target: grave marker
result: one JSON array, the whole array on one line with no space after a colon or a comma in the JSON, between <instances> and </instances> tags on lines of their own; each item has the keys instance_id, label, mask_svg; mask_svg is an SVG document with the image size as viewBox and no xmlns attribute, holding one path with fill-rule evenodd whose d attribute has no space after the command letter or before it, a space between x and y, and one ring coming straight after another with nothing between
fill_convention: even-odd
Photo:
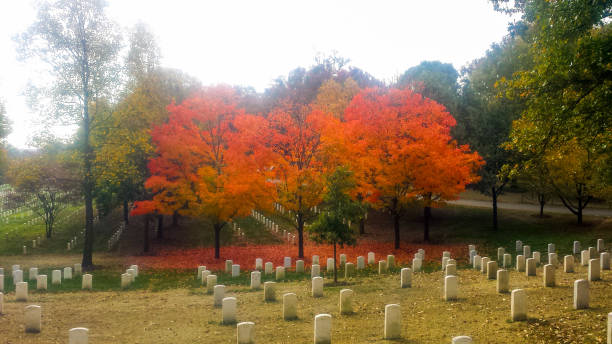
<instances>
[{"instance_id":1,"label":"grave marker","mask_svg":"<svg viewBox=\"0 0 612 344\"><path fill-rule=\"evenodd\" d=\"M237 298L233 297L225 297L222 301L222 324L231 324L236 323Z\"/></svg>"},{"instance_id":2,"label":"grave marker","mask_svg":"<svg viewBox=\"0 0 612 344\"><path fill-rule=\"evenodd\" d=\"M37 278L37 290L47 290L47 275L38 275Z\"/></svg>"},{"instance_id":3,"label":"grave marker","mask_svg":"<svg viewBox=\"0 0 612 344\"><path fill-rule=\"evenodd\" d=\"M283 295L283 319L286 320L292 320L297 319L297 297L295 293L287 293Z\"/></svg>"},{"instance_id":4,"label":"grave marker","mask_svg":"<svg viewBox=\"0 0 612 344\"><path fill-rule=\"evenodd\" d=\"M37 305L30 305L25 307L25 333L39 333L41 330L41 307Z\"/></svg>"},{"instance_id":5,"label":"grave marker","mask_svg":"<svg viewBox=\"0 0 612 344\"><path fill-rule=\"evenodd\" d=\"M555 285L555 269L553 264L548 264L544 266L543 271L543 283L545 287L554 287Z\"/></svg>"},{"instance_id":6,"label":"grave marker","mask_svg":"<svg viewBox=\"0 0 612 344\"><path fill-rule=\"evenodd\" d=\"M314 325L314 344L331 344L331 323L332 319L331 315L327 314L319 314L315 316Z\"/></svg>"},{"instance_id":7,"label":"grave marker","mask_svg":"<svg viewBox=\"0 0 612 344\"><path fill-rule=\"evenodd\" d=\"M566 273L570 273L574 272L574 256L570 255L566 255L565 257L564 255L564 272Z\"/></svg>"},{"instance_id":8,"label":"grave marker","mask_svg":"<svg viewBox=\"0 0 612 344\"><path fill-rule=\"evenodd\" d=\"M323 297L323 293L324 281L322 277L313 277L312 280L311 292L313 297Z\"/></svg>"},{"instance_id":9,"label":"grave marker","mask_svg":"<svg viewBox=\"0 0 612 344\"><path fill-rule=\"evenodd\" d=\"M384 336L384 339L395 339L401 337L401 309L399 304L390 304L385 306Z\"/></svg>"},{"instance_id":10,"label":"grave marker","mask_svg":"<svg viewBox=\"0 0 612 344\"><path fill-rule=\"evenodd\" d=\"M536 276L536 268L535 261L533 258L529 258L526 262L526 276Z\"/></svg>"},{"instance_id":11,"label":"grave marker","mask_svg":"<svg viewBox=\"0 0 612 344\"><path fill-rule=\"evenodd\" d=\"M89 329L80 327L81 328L73 328L69 330L69 344L88 344L88 330Z\"/></svg>"},{"instance_id":12,"label":"grave marker","mask_svg":"<svg viewBox=\"0 0 612 344\"><path fill-rule=\"evenodd\" d=\"M400 274L401 288L407 288L411 287L412 274L412 270L409 268L402 268ZM448 265L447 268L448 270Z\"/></svg>"},{"instance_id":13,"label":"grave marker","mask_svg":"<svg viewBox=\"0 0 612 344\"><path fill-rule=\"evenodd\" d=\"M496 288L498 293L507 293L509 290L509 271L504 269L499 269L497 272L497 283Z\"/></svg>"},{"instance_id":14,"label":"grave marker","mask_svg":"<svg viewBox=\"0 0 612 344\"><path fill-rule=\"evenodd\" d=\"M360 270L365 268L365 260L363 256L358 256L357 259L357 270Z\"/></svg>"},{"instance_id":15,"label":"grave marker","mask_svg":"<svg viewBox=\"0 0 612 344\"><path fill-rule=\"evenodd\" d=\"M16 301L21 302L27 302L28 298L28 283L26 282L17 282L15 291L16 297Z\"/></svg>"},{"instance_id":16,"label":"grave marker","mask_svg":"<svg viewBox=\"0 0 612 344\"><path fill-rule=\"evenodd\" d=\"M495 280L498 268L498 265L496 261L491 261L487 263L487 278L490 280Z\"/></svg>"},{"instance_id":17,"label":"grave marker","mask_svg":"<svg viewBox=\"0 0 612 344\"><path fill-rule=\"evenodd\" d=\"M225 286L223 285L215 285L213 294L214 300L214 307L221 307L223 303L223 299L225 298Z\"/></svg>"},{"instance_id":18,"label":"grave marker","mask_svg":"<svg viewBox=\"0 0 612 344\"><path fill-rule=\"evenodd\" d=\"M316 264L315 264L311 266L311 278L315 277L319 277L320 275L320 265Z\"/></svg>"},{"instance_id":19,"label":"grave marker","mask_svg":"<svg viewBox=\"0 0 612 344\"><path fill-rule=\"evenodd\" d=\"M514 289L511 294L511 315L512 321L522 321L527 320L527 297L525 291L522 289Z\"/></svg>"},{"instance_id":20,"label":"grave marker","mask_svg":"<svg viewBox=\"0 0 612 344\"><path fill-rule=\"evenodd\" d=\"M92 275L90 274L84 274L82 277L82 289L92 290Z\"/></svg>"},{"instance_id":21,"label":"grave marker","mask_svg":"<svg viewBox=\"0 0 612 344\"><path fill-rule=\"evenodd\" d=\"M269 282L264 282L264 301L269 302L276 301L276 297L275 288L276 282L267 281Z\"/></svg>"},{"instance_id":22,"label":"grave marker","mask_svg":"<svg viewBox=\"0 0 612 344\"><path fill-rule=\"evenodd\" d=\"M574 281L574 309L584 309L589 307L589 281L582 279Z\"/></svg>"},{"instance_id":23,"label":"grave marker","mask_svg":"<svg viewBox=\"0 0 612 344\"><path fill-rule=\"evenodd\" d=\"M353 297L353 291L349 289L342 289L340 292L340 297L339 304L340 314L344 314L344 315L353 313L352 299Z\"/></svg>"},{"instance_id":24,"label":"grave marker","mask_svg":"<svg viewBox=\"0 0 612 344\"><path fill-rule=\"evenodd\" d=\"M591 281L596 281L600 280L600 272L601 268L599 259L591 259L589 260L588 273L588 280Z\"/></svg>"},{"instance_id":25,"label":"grave marker","mask_svg":"<svg viewBox=\"0 0 612 344\"><path fill-rule=\"evenodd\" d=\"M255 344L255 339L254 322L242 322L237 324L237 344Z\"/></svg>"},{"instance_id":26,"label":"grave marker","mask_svg":"<svg viewBox=\"0 0 612 344\"><path fill-rule=\"evenodd\" d=\"M215 275L211 275L209 274L206 278L207 294L213 294L214 292L214 286L216 285L217 281L217 276Z\"/></svg>"}]
</instances>

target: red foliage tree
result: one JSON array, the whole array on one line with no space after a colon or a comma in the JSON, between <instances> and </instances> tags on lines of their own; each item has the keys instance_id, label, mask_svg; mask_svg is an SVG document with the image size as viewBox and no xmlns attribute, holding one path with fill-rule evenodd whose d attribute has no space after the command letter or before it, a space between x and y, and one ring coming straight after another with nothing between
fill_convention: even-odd
<instances>
[{"instance_id":1,"label":"red foliage tree","mask_svg":"<svg viewBox=\"0 0 612 344\"><path fill-rule=\"evenodd\" d=\"M425 227L425 240L429 240L428 233L429 208L453 198L464 189L465 185L476 180L475 172L483 162L476 153L470 153L467 146L458 147L456 142L450 137L450 129L456 122L443 106L409 90L397 90L367 89L355 96L345 112L346 123L344 132L347 137L348 157L359 181L359 192L363 195L376 207L385 209L393 216L395 240L395 247L400 248L400 220L407 207L416 201L424 204L426 216Z\"/></svg>"},{"instance_id":2,"label":"red foliage tree","mask_svg":"<svg viewBox=\"0 0 612 344\"><path fill-rule=\"evenodd\" d=\"M169 116L168 122L152 130L152 138L156 146L157 157L151 160L148 166L151 176L144 185L153 193L152 200L137 202L133 213L138 214L154 212L167 213L176 209L182 215L199 217L203 216L210 220L214 228L215 242L215 258L220 258L220 232L226 223L236 217L248 215L251 210L259 205L271 202L274 190L266 173L269 169L262 168L258 153L241 139L247 134L241 133L241 129L245 129L245 112L237 106L237 98L233 90L228 87L219 86L204 89L198 94L186 100L180 105L172 104L168 106Z\"/></svg>"}]
</instances>

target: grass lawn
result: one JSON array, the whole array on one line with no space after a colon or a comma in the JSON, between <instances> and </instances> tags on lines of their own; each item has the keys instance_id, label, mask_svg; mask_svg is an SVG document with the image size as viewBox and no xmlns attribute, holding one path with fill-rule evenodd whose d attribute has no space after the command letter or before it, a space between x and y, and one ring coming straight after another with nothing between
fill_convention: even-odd
<instances>
[{"instance_id":1,"label":"grass lawn","mask_svg":"<svg viewBox=\"0 0 612 344\"><path fill-rule=\"evenodd\" d=\"M528 298L528 320L524 322L510 322L510 294L497 294L494 281L487 280L483 274L469 269L459 270L459 300L451 302L442 301L443 275L440 271L413 274L412 288L400 289L398 271L381 277L367 272L336 287L327 278L323 298L311 298L309 280L289 277L289 282L277 283L277 299L282 300L282 294L292 292L298 295L298 320L285 322L282 318L282 301L268 303L263 301L263 291L253 291L244 285L244 275L237 284L226 283L226 296L235 296L238 300L237 321L255 321L256 341L262 343L306 343L312 341L314 315L327 312L332 315L332 339L334 343L388 343L382 339L385 304L398 303L402 308L402 338L395 343L449 343L452 336L469 335L478 343L605 343L606 314L612 310L610 292L612 285L612 273L605 270L602 275L603 281L590 283L591 308L577 311L572 308L573 280L586 277L586 268L578 267L576 273L566 274L560 269L556 270L557 287L547 288L542 286L542 269L538 268L537 277L526 277L524 273L510 272L511 289L525 288ZM90 329L90 343L236 343L236 325L221 325L221 309L213 307L213 297L200 288L192 270L191 277L186 278L184 287L166 289L86 292L76 291L58 293L48 292L32 292L28 303L15 302L12 292L5 296L4 315L0 316L0 331L7 343L65 343L69 328L82 326ZM42 305L42 332L38 334L24 334L23 311L26 304ZM354 315L341 316L338 309L339 290L350 287L354 292ZM151 279L176 278L159 272L154 274L143 271L136 285L150 283ZM93 284L105 283L103 278L96 272Z\"/></svg>"}]
</instances>

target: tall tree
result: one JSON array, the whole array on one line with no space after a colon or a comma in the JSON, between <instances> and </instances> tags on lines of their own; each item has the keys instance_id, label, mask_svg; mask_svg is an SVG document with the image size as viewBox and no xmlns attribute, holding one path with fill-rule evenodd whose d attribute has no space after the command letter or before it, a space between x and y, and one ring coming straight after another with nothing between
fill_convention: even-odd
<instances>
[{"instance_id":1,"label":"tall tree","mask_svg":"<svg viewBox=\"0 0 612 344\"><path fill-rule=\"evenodd\" d=\"M153 194L152 200L135 202L134 214L168 213L168 209L174 210L174 204L180 204L179 213L190 216L202 216L210 220L213 226L215 241L215 258L220 258L220 234L227 222L237 217L248 215L252 209L270 202L273 198L273 186L269 181L268 168L259 168L257 157L241 140L239 134L244 122L239 122L235 127L234 120L238 117L245 117L244 112L236 106L238 101L232 88L220 86L206 89L178 105L172 103L168 108L170 115L169 121L154 129L152 135L156 148L157 156L149 162L150 176L145 185ZM252 117L243 120L250 124L248 130L261 121L249 121Z\"/></svg>"},{"instance_id":2,"label":"tall tree","mask_svg":"<svg viewBox=\"0 0 612 344\"><path fill-rule=\"evenodd\" d=\"M349 225L350 221L355 221L364 212L360 204L352 199L350 195L351 190L355 188L356 184L352 176L352 172L344 167L338 167L335 171L326 178L326 189L324 199L324 210L318 216L312 225L309 229L310 237L316 242L321 242L333 245L334 263L334 282L337 283L337 244L342 248L345 245L355 245L356 241L354 232Z\"/></svg>"},{"instance_id":3,"label":"tall tree","mask_svg":"<svg viewBox=\"0 0 612 344\"><path fill-rule=\"evenodd\" d=\"M63 123L77 124L79 128L79 142L82 159L82 176L86 223L82 264L85 269L94 265L92 260L94 238L93 223L93 203L95 180L92 167L95 156L91 143L91 132L96 123L96 115L90 113L90 106L105 97L109 97L117 77L116 58L121 46L116 24L109 19L104 12L105 2L101 0L57 0L39 3L37 18L27 31L19 37L20 51L24 57L37 57L48 65L50 74L54 77L53 84L41 95L50 97L52 108L48 109L49 116L56 116Z\"/></svg>"},{"instance_id":4,"label":"tall tree","mask_svg":"<svg viewBox=\"0 0 612 344\"><path fill-rule=\"evenodd\" d=\"M492 229L498 229L498 218L497 199L504 189L509 180L505 174L500 173L503 166L511 162L512 154L501 146L507 139L513 120L517 119L524 106L522 101L499 97L498 81L503 77L510 77L521 68L529 65L529 58L525 56L526 46L520 37L507 36L501 44L493 44L484 57L474 61L467 67L463 69L460 110L456 113L457 125L453 131L453 135L463 144L468 144L484 158L485 164L479 172L481 179L475 186L478 190L492 198Z\"/></svg>"},{"instance_id":5,"label":"tall tree","mask_svg":"<svg viewBox=\"0 0 612 344\"><path fill-rule=\"evenodd\" d=\"M521 113L521 118L514 123L508 146L526 162L539 161L560 151L572 152L566 145L576 145L575 149L588 152L588 162L603 160L605 165L612 166L612 132L610 128L610 109L612 105L612 72L610 68L612 57L612 26L609 21L612 16L612 1L606 0L595 1L581 0L554 1L530 0L512 8L522 14L520 25L515 25L513 33L522 37L528 45L528 54L533 61L532 65L524 66L513 75L501 80L504 97L525 102L526 106ZM612 184L612 177L607 169L598 169L600 175L593 178Z\"/></svg>"},{"instance_id":6,"label":"tall tree","mask_svg":"<svg viewBox=\"0 0 612 344\"><path fill-rule=\"evenodd\" d=\"M346 127L343 132L347 135L350 153L346 154L352 161L350 167L356 171L359 192L364 195L378 208L386 209L393 217L395 249L400 247L400 220L406 209L418 199L422 200L427 216L427 208L436 205L446 199L451 199L469 183L478 179L473 175L480 163L478 154L470 153L468 147L458 147L450 136L450 129L456 122L443 106L408 89L398 90L367 89L357 95L346 110ZM428 240L427 231L424 238Z\"/></svg>"},{"instance_id":7,"label":"tall tree","mask_svg":"<svg viewBox=\"0 0 612 344\"><path fill-rule=\"evenodd\" d=\"M298 254L300 258L304 257L303 244L304 223L316 217L312 209L321 202L324 185L324 175L330 165L326 163L324 157L327 147L323 138L326 134L326 127L337 120L331 115L311 108L313 107L290 103L287 105L276 109L268 116L269 126L269 131L264 135L268 149L272 151L274 171L278 180L278 202L290 211L291 220L295 225L298 235Z\"/></svg>"}]
</instances>

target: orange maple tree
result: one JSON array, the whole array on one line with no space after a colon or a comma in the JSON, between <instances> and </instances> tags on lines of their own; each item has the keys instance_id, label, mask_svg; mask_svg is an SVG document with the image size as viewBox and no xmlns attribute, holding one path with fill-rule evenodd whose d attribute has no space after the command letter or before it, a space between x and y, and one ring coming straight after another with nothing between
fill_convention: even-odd
<instances>
[{"instance_id":1,"label":"orange maple tree","mask_svg":"<svg viewBox=\"0 0 612 344\"><path fill-rule=\"evenodd\" d=\"M261 166L260 154L242 139L252 130L253 116L248 116L236 105L238 100L234 90L228 87L218 86L205 89L180 104L172 104L168 106L169 118L168 122L152 130L152 139L156 146L157 156L149 162L148 166L151 176L144 185L154 194L150 200L135 202L134 215L156 212L164 214L177 210L182 215L208 218L213 225L215 241L215 258L220 258L220 232L227 223L236 217L248 215L253 208L270 203L274 196L274 189L267 174L269 170Z\"/></svg>"},{"instance_id":2,"label":"orange maple tree","mask_svg":"<svg viewBox=\"0 0 612 344\"><path fill-rule=\"evenodd\" d=\"M328 130L333 124L339 122L331 115L314 109L310 106L293 104L277 108L268 115L268 130L263 139L272 157L272 163L277 189L277 202L290 212L288 214L298 233L298 257L304 258L304 242L303 235L305 222L315 218L312 208L321 203L325 181L324 175L331 165L327 158L329 146L325 139Z\"/></svg>"},{"instance_id":3,"label":"orange maple tree","mask_svg":"<svg viewBox=\"0 0 612 344\"><path fill-rule=\"evenodd\" d=\"M476 171L483 162L477 153L471 153L468 146L459 146L451 139L450 129L456 122L443 106L407 89L366 89L355 96L345 112L345 131L347 149L351 167L355 172L359 182L358 193L362 195L377 208L383 208L393 216L395 249L400 247L400 220L407 207L416 202L422 202L427 216L431 206L437 206L445 200L453 199L467 184L477 180ZM425 240L429 240L428 233L428 219L426 215L425 228Z\"/></svg>"}]
</instances>

